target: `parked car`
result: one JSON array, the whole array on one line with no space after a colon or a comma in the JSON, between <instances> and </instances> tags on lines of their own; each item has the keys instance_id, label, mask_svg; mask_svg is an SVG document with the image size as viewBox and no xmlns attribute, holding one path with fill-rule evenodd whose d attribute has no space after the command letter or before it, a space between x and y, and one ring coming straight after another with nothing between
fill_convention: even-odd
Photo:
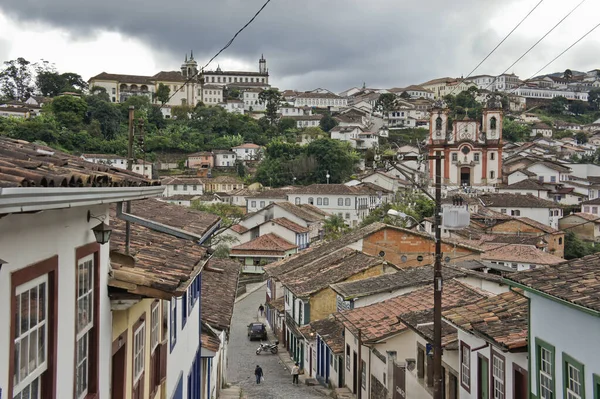
<instances>
[{"instance_id":1,"label":"parked car","mask_svg":"<svg viewBox=\"0 0 600 399\"><path fill-rule=\"evenodd\" d=\"M267 332L265 324L256 322L248 325L248 337L251 341L254 339L267 340Z\"/></svg>"}]
</instances>

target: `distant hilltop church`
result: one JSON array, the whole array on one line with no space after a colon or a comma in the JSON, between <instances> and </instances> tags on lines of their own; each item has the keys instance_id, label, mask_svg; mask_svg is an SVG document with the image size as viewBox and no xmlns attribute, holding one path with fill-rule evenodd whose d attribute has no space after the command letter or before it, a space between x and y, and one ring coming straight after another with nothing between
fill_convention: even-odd
<instances>
[{"instance_id":1,"label":"distant hilltop church","mask_svg":"<svg viewBox=\"0 0 600 399\"><path fill-rule=\"evenodd\" d=\"M123 102L133 95L144 95L149 97L153 103L159 103L155 95L160 84L166 85L170 90L171 99L165 104L169 106L186 105L195 106L199 101L208 106L213 106L224 102L223 93L224 88L240 90L244 98L257 98L257 93L270 87L269 82L269 75L266 59L262 55L259 61L258 72L236 71L223 71L219 66L213 71L199 71L197 62L194 58L192 50L189 57L187 53L179 71L162 71L152 76L116 74L103 72L87 80L90 87L96 86L105 88L113 103Z\"/></svg>"}]
</instances>

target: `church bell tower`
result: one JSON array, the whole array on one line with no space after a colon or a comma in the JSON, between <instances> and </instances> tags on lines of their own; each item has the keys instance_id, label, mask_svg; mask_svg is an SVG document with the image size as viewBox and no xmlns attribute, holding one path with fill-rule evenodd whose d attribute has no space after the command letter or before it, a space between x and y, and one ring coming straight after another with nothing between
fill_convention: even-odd
<instances>
[{"instance_id":1,"label":"church bell tower","mask_svg":"<svg viewBox=\"0 0 600 399\"><path fill-rule=\"evenodd\" d=\"M259 61L259 73L262 74L266 74L267 72L267 65L266 60L264 57L264 55L261 55L261 59Z\"/></svg>"}]
</instances>

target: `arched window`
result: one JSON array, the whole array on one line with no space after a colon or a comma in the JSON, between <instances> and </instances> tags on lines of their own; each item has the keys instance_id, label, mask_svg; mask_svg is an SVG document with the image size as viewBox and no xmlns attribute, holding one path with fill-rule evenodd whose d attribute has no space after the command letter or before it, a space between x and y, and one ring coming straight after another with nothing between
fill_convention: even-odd
<instances>
[{"instance_id":1,"label":"arched window","mask_svg":"<svg viewBox=\"0 0 600 399\"><path fill-rule=\"evenodd\" d=\"M496 129L497 121L496 117L492 117L490 120L490 129L494 130Z\"/></svg>"},{"instance_id":2,"label":"arched window","mask_svg":"<svg viewBox=\"0 0 600 399\"><path fill-rule=\"evenodd\" d=\"M311 197L308 198L308 202L310 205L314 205L314 199Z\"/></svg>"},{"instance_id":3,"label":"arched window","mask_svg":"<svg viewBox=\"0 0 600 399\"><path fill-rule=\"evenodd\" d=\"M329 199L327 198L323 198L323 205L328 206L329 204Z\"/></svg>"},{"instance_id":4,"label":"arched window","mask_svg":"<svg viewBox=\"0 0 600 399\"><path fill-rule=\"evenodd\" d=\"M441 117L437 116L439 117L436 120L436 130L442 130L442 126L443 122Z\"/></svg>"},{"instance_id":5,"label":"arched window","mask_svg":"<svg viewBox=\"0 0 600 399\"><path fill-rule=\"evenodd\" d=\"M295 200L295 204L298 205L300 204L300 197L296 197Z\"/></svg>"}]
</instances>

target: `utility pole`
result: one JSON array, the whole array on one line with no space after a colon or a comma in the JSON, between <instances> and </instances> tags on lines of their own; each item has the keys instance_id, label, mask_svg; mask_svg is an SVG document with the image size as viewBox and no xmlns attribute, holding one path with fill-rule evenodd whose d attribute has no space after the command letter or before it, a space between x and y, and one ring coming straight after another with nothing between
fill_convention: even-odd
<instances>
[{"instance_id":1,"label":"utility pole","mask_svg":"<svg viewBox=\"0 0 600 399\"><path fill-rule=\"evenodd\" d=\"M357 371L357 399L362 399L362 355L361 357L362 351L362 332L360 328L358 330L358 347L357 366L358 370Z\"/></svg>"},{"instance_id":2,"label":"utility pole","mask_svg":"<svg viewBox=\"0 0 600 399\"><path fill-rule=\"evenodd\" d=\"M433 366L434 378L433 391L433 399L443 399L442 372L442 341L441 337L442 323L442 295L443 287L442 264L441 229L442 225L441 212L442 161L444 157L440 151L436 151L435 156L428 158L435 160L435 195L434 197L426 190L422 188L406 173L394 163L391 165L435 202L435 213L434 217L435 241L434 278L433 277L434 291L434 307ZM421 162L424 159L419 156L399 156L400 160Z\"/></svg>"},{"instance_id":3,"label":"utility pole","mask_svg":"<svg viewBox=\"0 0 600 399\"><path fill-rule=\"evenodd\" d=\"M435 252L434 275L434 336L433 349L434 393L433 399L443 399L442 374L442 313L442 291L443 287L442 266L441 235L441 204L442 156L440 151L436 151L435 160Z\"/></svg>"},{"instance_id":4,"label":"utility pole","mask_svg":"<svg viewBox=\"0 0 600 399\"><path fill-rule=\"evenodd\" d=\"M128 145L128 149L127 170L132 171L133 169L134 154L133 150L134 136L134 106L129 106L129 118ZM126 221L126 253L129 254L130 252L130 245L131 225L129 221ZM131 201L126 201L126 213L131 214Z\"/></svg>"}]
</instances>

